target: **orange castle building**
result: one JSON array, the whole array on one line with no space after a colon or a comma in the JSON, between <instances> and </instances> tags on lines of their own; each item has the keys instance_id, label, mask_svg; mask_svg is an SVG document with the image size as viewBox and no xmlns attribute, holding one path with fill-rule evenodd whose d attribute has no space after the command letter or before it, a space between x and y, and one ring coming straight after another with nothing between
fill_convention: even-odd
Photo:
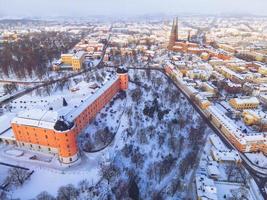
<instances>
[{"instance_id":1,"label":"orange castle building","mask_svg":"<svg viewBox=\"0 0 267 200\"><path fill-rule=\"evenodd\" d=\"M79 105L75 104L75 106L69 105L61 106L56 111L52 109L46 110L37 109L25 111L19 114L12 121L12 129L15 136L17 145L21 147L44 152L58 154L60 162L67 164L71 164L79 160L79 151L77 141L77 136L95 117L98 112L113 98L115 94L121 90L128 90L128 74L126 69L122 68L118 68L116 76L110 78L99 88L90 95L79 101Z\"/></svg>"}]
</instances>

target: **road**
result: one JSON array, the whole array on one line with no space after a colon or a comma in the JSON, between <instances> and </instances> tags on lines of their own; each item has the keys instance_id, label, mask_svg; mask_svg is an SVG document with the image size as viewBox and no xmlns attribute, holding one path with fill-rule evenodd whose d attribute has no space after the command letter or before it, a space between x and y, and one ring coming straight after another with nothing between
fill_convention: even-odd
<instances>
[{"instance_id":1,"label":"road","mask_svg":"<svg viewBox=\"0 0 267 200\"><path fill-rule=\"evenodd\" d=\"M39 84L45 82L43 81L26 81L12 80L0 80L0 83L5 84L11 84L15 83L13 84L25 85L28 86L26 85Z\"/></svg>"}]
</instances>

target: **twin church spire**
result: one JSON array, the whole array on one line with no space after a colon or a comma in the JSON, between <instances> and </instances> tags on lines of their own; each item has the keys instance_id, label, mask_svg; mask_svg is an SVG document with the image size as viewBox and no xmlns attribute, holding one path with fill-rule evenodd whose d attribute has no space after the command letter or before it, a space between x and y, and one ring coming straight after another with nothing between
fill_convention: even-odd
<instances>
[{"instance_id":1,"label":"twin church spire","mask_svg":"<svg viewBox=\"0 0 267 200\"><path fill-rule=\"evenodd\" d=\"M168 47L169 50L173 50L172 49L175 44L175 43L178 39L178 17L176 17L173 21L173 23L170 36Z\"/></svg>"}]
</instances>

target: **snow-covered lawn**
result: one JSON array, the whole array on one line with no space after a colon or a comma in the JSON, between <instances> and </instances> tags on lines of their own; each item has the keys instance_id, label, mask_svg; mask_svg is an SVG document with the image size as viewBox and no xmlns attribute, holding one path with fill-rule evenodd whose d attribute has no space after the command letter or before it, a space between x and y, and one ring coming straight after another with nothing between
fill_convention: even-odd
<instances>
[{"instance_id":1,"label":"snow-covered lawn","mask_svg":"<svg viewBox=\"0 0 267 200\"><path fill-rule=\"evenodd\" d=\"M8 174L8 169L9 171L10 167L4 165L0 165L0 185L2 185L6 178Z\"/></svg>"},{"instance_id":2,"label":"snow-covered lawn","mask_svg":"<svg viewBox=\"0 0 267 200\"><path fill-rule=\"evenodd\" d=\"M86 179L92 186L96 184L100 179L99 172L99 164L102 157L102 153L96 153L91 155L83 156L81 164L62 171L63 170L57 170L46 167L32 165L30 166L34 171L33 175L30 178L23 186L13 191L12 198L30 199L35 197L43 191L47 191L51 194L55 196L57 195L58 188L64 185L71 184L77 186L79 182Z\"/></svg>"}]
</instances>

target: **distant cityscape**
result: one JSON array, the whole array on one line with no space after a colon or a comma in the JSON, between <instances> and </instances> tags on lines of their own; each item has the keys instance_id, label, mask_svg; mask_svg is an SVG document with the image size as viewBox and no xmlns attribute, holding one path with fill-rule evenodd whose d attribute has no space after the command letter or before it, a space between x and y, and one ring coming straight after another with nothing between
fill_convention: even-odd
<instances>
[{"instance_id":1,"label":"distant cityscape","mask_svg":"<svg viewBox=\"0 0 267 200\"><path fill-rule=\"evenodd\" d=\"M267 199L267 35L267 24L266 17L256 16L237 16L188 15L159 18L152 18L113 20L64 20L4 19L0 21L0 199L35 199L39 200L66 199L162 199L235 200L239 199L260 200Z\"/></svg>"}]
</instances>

